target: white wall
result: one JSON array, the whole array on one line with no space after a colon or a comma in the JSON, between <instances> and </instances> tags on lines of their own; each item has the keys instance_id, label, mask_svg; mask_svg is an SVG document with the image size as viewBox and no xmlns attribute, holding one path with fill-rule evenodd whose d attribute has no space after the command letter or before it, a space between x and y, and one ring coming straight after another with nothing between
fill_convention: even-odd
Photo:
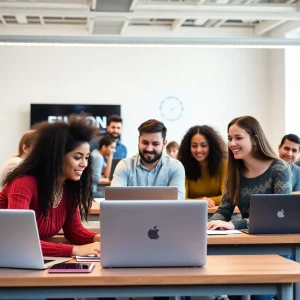
<instances>
[{"instance_id":1,"label":"white wall","mask_svg":"<svg viewBox=\"0 0 300 300\"><path fill-rule=\"evenodd\" d=\"M286 77L285 62L285 49L274 49L270 51L269 59L270 85L269 110L269 117L271 129L273 129L269 133L269 137L273 147L277 154L278 146L282 138L286 133L286 117L285 112L286 106L285 97L286 90L285 81Z\"/></svg>"},{"instance_id":2,"label":"white wall","mask_svg":"<svg viewBox=\"0 0 300 300\"><path fill-rule=\"evenodd\" d=\"M300 104L300 49L297 47L291 47L286 50L285 60L286 72L286 76L285 80L286 90L286 134L292 133L300 136L299 116Z\"/></svg>"},{"instance_id":3,"label":"white wall","mask_svg":"<svg viewBox=\"0 0 300 300\"><path fill-rule=\"evenodd\" d=\"M278 136L274 135L271 118L269 97L270 93L269 50L247 49L170 48L111 48L8 46L0 46L0 62L1 68L0 77L1 109L0 116L1 134L3 147L0 156L0 165L16 151L19 139L24 131L29 128L30 103L75 103L98 104L121 104L124 121L123 141L128 147L130 156L137 150L137 128L140 123L150 118L157 118L163 120L168 129L168 140L180 141L184 133L190 126L198 124L208 124L214 126L226 137L226 128L229 121L235 117L248 114L258 118L273 144L278 143ZM164 121L160 115L159 104L167 96L178 96L184 104L184 115L176 122ZM284 111L279 110L279 119L284 119Z\"/></svg>"}]
</instances>

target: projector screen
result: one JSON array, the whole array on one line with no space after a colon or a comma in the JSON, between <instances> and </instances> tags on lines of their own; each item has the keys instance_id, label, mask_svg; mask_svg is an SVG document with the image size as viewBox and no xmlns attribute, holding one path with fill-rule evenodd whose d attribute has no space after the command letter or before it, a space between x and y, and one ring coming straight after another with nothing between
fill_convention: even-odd
<instances>
[{"instance_id":1,"label":"projector screen","mask_svg":"<svg viewBox=\"0 0 300 300\"><path fill-rule=\"evenodd\" d=\"M86 113L90 118L94 120L102 133L104 133L106 128L108 117L113 114L121 115L121 105L97 105L65 104L31 104L30 117L30 126L31 126L38 122L44 121L53 122L63 120L67 122L69 114L76 113L78 114L82 112Z\"/></svg>"}]
</instances>

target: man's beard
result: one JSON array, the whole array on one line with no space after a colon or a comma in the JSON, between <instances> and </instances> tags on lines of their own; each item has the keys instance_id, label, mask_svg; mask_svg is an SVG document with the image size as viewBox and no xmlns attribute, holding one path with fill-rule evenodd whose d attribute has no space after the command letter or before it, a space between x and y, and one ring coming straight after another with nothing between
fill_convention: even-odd
<instances>
[{"instance_id":1,"label":"man's beard","mask_svg":"<svg viewBox=\"0 0 300 300\"><path fill-rule=\"evenodd\" d=\"M144 162L149 164L153 163L157 161L161 158L162 154L162 150L160 153L158 153L155 151L150 151L152 152L146 151L141 151L139 148L139 154L141 158ZM148 158L144 155L147 153L154 154L153 158Z\"/></svg>"},{"instance_id":2,"label":"man's beard","mask_svg":"<svg viewBox=\"0 0 300 300\"><path fill-rule=\"evenodd\" d=\"M109 135L116 140L120 138L120 134L116 133L111 134L111 133L108 132ZM113 136L113 134L114 134L114 135Z\"/></svg>"}]
</instances>

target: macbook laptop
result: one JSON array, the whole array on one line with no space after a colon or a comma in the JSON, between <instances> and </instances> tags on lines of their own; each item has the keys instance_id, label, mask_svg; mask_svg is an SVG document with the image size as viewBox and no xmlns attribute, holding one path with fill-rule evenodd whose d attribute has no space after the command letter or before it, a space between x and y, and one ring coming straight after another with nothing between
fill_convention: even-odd
<instances>
[{"instance_id":1,"label":"macbook laptop","mask_svg":"<svg viewBox=\"0 0 300 300\"><path fill-rule=\"evenodd\" d=\"M170 186L144 186L134 187L130 186L124 187L109 187L109 186L105 188L105 200L178 200L178 188Z\"/></svg>"},{"instance_id":2,"label":"macbook laptop","mask_svg":"<svg viewBox=\"0 0 300 300\"><path fill-rule=\"evenodd\" d=\"M35 216L35 212L31 210L1 209L0 212L0 238L1 242L0 253L0 267L11 268L42 269L48 268L57 263L60 263L71 259L72 258L44 257L43 259L41 248Z\"/></svg>"},{"instance_id":3,"label":"macbook laptop","mask_svg":"<svg viewBox=\"0 0 300 300\"><path fill-rule=\"evenodd\" d=\"M184 201L158 201L154 200L146 201L100 201L101 212L100 221L101 225L100 229L101 239L101 265L104 267L168 267L191 266L202 266L206 264L207 246L207 236L206 232L207 222L207 202L194 200Z\"/></svg>"},{"instance_id":4,"label":"macbook laptop","mask_svg":"<svg viewBox=\"0 0 300 300\"><path fill-rule=\"evenodd\" d=\"M121 159L117 158L113 158L111 166L111 169L109 177L109 181L112 181L114 172L117 165Z\"/></svg>"},{"instance_id":5,"label":"macbook laptop","mask_svg":"<svg viewBox=\"0 0 300 300\"><path fill-rule=\"evenodd\" d=\"M287 195L279 194L259 194L255 195L252 195L250 199L249 224L248 233L274 234L291 233L300 233L299 211L300 209L300 194L291 194Z\"/></svg>"}]
</instances>

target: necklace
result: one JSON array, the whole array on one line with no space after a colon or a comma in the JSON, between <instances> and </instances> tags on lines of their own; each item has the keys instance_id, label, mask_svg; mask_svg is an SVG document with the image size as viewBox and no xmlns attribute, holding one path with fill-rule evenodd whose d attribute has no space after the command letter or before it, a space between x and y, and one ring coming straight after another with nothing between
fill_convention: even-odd
<instances>
[{"instance_id":1,"label":"necklace","mask_svg":"<svg viewBox=\"0 0 300 300\"><path fill-rule=\"evenodd\" d=\"M53 204L53 208L59 207L58 206L60 203L62 199L63 193L63 186L59 195L55 200ZM58 203L55 203L57 198L58 199L60 199L56 202Z\"/></svg>"}]
</instances>

